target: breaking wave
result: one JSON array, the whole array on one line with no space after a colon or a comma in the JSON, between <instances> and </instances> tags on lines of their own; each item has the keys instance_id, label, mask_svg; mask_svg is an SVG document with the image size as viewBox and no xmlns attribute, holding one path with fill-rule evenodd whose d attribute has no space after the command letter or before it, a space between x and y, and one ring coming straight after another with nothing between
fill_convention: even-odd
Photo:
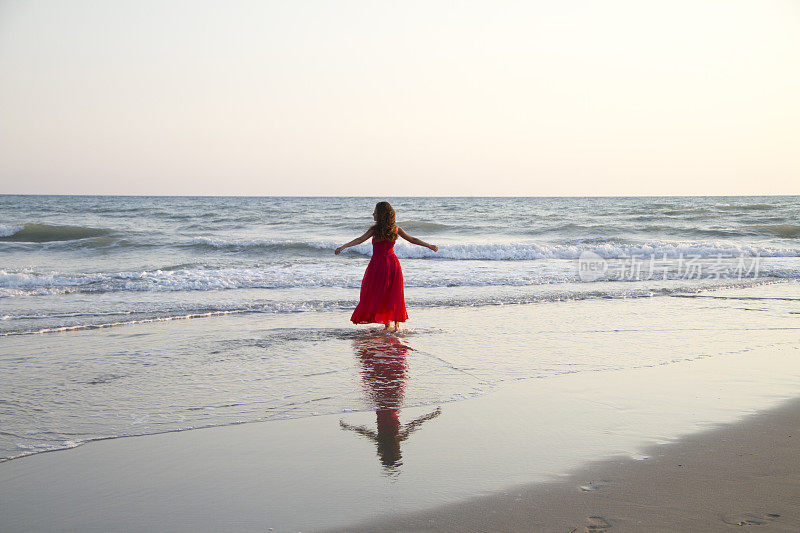
<instances>
[{"instance_id":1,"label":"breaking wave","mask_svg":"<svg viewBox=\"0 0 800 533\"><path fill-rule=\"evenodd\" d=\"M776 208L776 206L771 204L761 203L756 203L752 204L741 204L737 205L731 204L720 204L715 207L722 210L739 211L761 211L768 210Z\"/></svg>"},{"instance_id":2,"label":"breaking wave","mask_svg":"<svg viewBox=\"0 0 800 533\"><path fill-rule=\"evenodd\" d=\"M775 225L760 225L746 226L747 228L755 230L760 233L772 235L782 238L789 239L800 238L800 225L786 224L779 224Z\"/></svg>"},{"instance_id":3,"label":"breaking wave","mask_svg":"<svg viewBox=\"0 0 800 533\"><path fill-rule=\"evenodd\" d=\"M28 242L41 243L59 241L67 241L107 236L112 232L108 229L66 225L54 225L29 223L22 226L0 226L0 241L13 242Z\"/></svg>"},{"instance_id":4,"label":"breaking wave","mask_svg":"<svg viewBox=\"0 0 800 533\"><path fill-rule=\"evenodd\" d=\"M206 306L194 308L153 310L147 311L99 312L29 315L6 315L2 317L7 326L0 331L0 337L81 331L160 322L198 319L241 314L279 314L347 310L351 310L358 303L356 299L313 300L293 301L268 300L241 306ZM407 305L417 308L456 307L454 308L550 303L555 302L606 299L631 299L661 297L698 297L708 290L742 287L779 283L780 279L752 279L723 281L711 280L704 284L679 284L671 286L629 287L608 287L586 290L572 287L557 287L544 292L493 294L475 293L471 295L457 294L450 296L407 298ZM29 319L41 319L47 325L29 326Z\"/></svg>"},{"instance_id":5,"label":"breaking wave","mask_svg":"<svg viewBox=\"0 0 800 533\"><path fill-rule=\"evenodd\" d=\"M727 242L684 242L655 241L639 244L609 242L565 244L506 243L502 244L441 244L437 253L422 247L414 246L399 240L395 246L395 253L400 258L453 259L458 260L493 260L504 261L554 259L577 259L585 252L592 252L606 259L616 259L654 255L658 257L675 258L691 256L701 258L732 257L800 257L800 248L760 246ZM189 245L234 251L258 250L265 251L304 251L311 254L329 255L340 243L327 242L235 240L224 240L196 237ZM368 242L346 250L344 254L371 256L372 248Z\"/></svg>"}]
</instances>

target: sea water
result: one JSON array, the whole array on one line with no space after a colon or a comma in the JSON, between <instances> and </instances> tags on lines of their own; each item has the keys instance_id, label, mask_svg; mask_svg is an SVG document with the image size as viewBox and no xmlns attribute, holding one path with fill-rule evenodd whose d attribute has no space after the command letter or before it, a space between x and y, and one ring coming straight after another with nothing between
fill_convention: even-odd
<instances>
[{"instance_id":1,"label":"sea water","mask_svg":"<svg viewBox=\"0 0 800 533\"><path fill-rule=\"evenodd\" d=\"M114 197L71 196L0 196L0 454L2 459L73 446L90 440L253 421L370 409L359 381L358 346L372 342L373 330L348 323L371 250L368 242L335 256L333 250L370 227L375 198ZM790 342L800 276L800 202L798 197L662 197L654 198L387 198L397 210L397 223L409 233L439 247L438 253L400 241L395 248L404 272L409 320L400 338L417 356L409 369L405 398L407 405L428 405L481 394L503 380L547 377L555 374L670 363L676 351L651 345L639 357L624 349L583 350L563 341L581 328L567 331L539 316L533 324L539 336L527 339L523 320L513 330L475 333L496 306L515 305L525 317L548 303L566 302L587 328L596 302L646 300L650 309L639 325L642 330L681 322L685 331L710 316L724 323L732 314L762 306L757 326L779 325L776 342ZM690 338L689 356L731 352L717 328ZM450 317L459 324L459 336L447 328Z\"/></svg>"}]
</instances>

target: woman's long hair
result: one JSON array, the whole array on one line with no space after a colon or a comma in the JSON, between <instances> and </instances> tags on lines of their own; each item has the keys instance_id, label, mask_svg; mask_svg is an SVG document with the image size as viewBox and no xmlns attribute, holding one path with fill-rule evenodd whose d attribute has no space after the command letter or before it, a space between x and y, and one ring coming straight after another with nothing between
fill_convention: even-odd
<instances>
[{"instance_id":1,"label":"woman's long hair","mask_svg":"<svg viewBox=\"0 0 800 533\"><path fill-rule=\"evenodd\" d=\"M395 212L392 206L386 201L377 202L375 209L377 222L373 227L373 234L376 240L380 241L384 240L393 241L397 240L397 233L395 217Z\"/></svg>"}]
</instances>

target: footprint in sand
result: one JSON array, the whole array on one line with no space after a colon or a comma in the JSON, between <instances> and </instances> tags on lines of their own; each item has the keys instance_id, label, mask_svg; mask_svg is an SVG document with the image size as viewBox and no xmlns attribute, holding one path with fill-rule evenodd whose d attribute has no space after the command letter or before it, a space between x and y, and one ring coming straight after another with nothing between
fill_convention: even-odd
<instances>
[{"instance_id":1,"label":"footprint in sand","mask_svg":"<svg viewBox=\"0 0 800 533\"><path fill-rule=\"evenodd\" d=\"M585 531L588 533L595 533L604 532L613 527L603 517L597 516L589 516L587 519L588 525L586 525Z\"/></svg>"},{"instance_id":2,"label":"footprint in sand","mask_svg":"<svg viewBox=\"0 0 800 533\"><path fill-rule=\"evenodd\" d=\"M780 517L780 514L769 513L765 514L755 513L743 513L745 514L723 515L721 518L724 523L733 526L755 526L766 525L774 521Z\"/></svg>"}]
</instances>

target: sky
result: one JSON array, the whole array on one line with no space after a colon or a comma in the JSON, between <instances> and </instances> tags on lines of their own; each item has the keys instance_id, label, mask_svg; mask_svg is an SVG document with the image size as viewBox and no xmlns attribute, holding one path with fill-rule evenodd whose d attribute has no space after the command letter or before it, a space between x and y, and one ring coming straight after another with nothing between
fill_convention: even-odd
<instances>
[{"instance_id":1,"label":"sky","mask_svg":"<svg viewBox=\"0 0 800 533\"><path fill-rule=\"evenodd\" d=\"M352 1L0 0L0 193L45 194L388 196L581 196L800 194L800 0L738 0Z\"/></svg>"}]
</instances>

